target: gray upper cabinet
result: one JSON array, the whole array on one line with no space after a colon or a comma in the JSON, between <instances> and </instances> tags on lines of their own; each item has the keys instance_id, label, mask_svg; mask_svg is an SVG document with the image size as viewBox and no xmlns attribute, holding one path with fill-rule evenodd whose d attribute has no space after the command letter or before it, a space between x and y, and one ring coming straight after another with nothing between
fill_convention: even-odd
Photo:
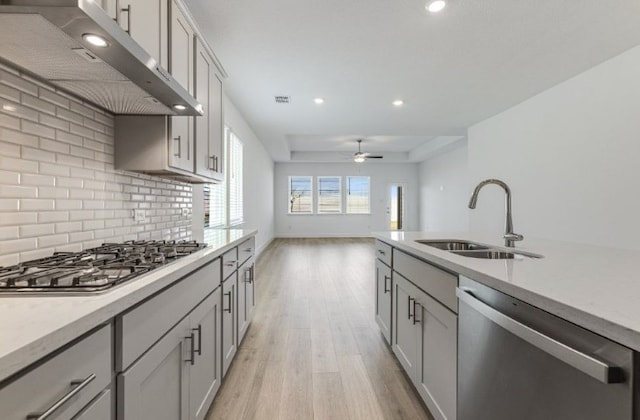
<instances>
[{"instance_id":1,"label":"gray upper cabinet","mask_svg":"<svg viewBox=\"0 0 640 420\"><path fill-rule=\"evenodd\" d=\"M204 115L195 119L196 153L195 168L196 174L220 181L223 177L223 111L222 82L216 71L214 61L199 37L196 37L195 53L196 57L196 74L195 97L203 105Z\"/></svg>"},{"instance_id":2,"label":"gray upper cabinet","mask_svg":"<svg viewBox=\"0 0 640 420\"><path fill-rule=\"evenodd\" d=\"M114 16L117 21L122 28L129 33L134 40L165 69L168 67L168 4L167 0L102 0L106 10L110 15Z\"/></svg>"}]
</instances>

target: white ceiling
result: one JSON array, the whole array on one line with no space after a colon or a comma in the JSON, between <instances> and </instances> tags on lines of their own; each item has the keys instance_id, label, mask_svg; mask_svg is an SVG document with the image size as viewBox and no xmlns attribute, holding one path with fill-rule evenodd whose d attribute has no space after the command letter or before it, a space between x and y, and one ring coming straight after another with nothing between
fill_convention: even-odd
<instances>
[{"instance_id":1,"label":"white ceiling","mask_svg":"<svg viewBox=\"0 0 640 420\"><path fill-rule=\"evenodd\" d=\"M431 15L424 10L425 0L186 0L190 8L228 74L225 87L230 98L241 111L275 161L305 160L312 161L344 160L345 153L357 150L356 138L363 138L362 150L393 156L399 160L418 161L426 156L424 152L465 135L467 127L514 105L640 43L640 0L450 0L442 14ZM275 104L274 95L291 95L291 104ZM397 109L390 104L395 99L404 99L405 105ZM326 102L319 106L312 101L316 97L324 97Z\"/></svg>"}]
</instances>

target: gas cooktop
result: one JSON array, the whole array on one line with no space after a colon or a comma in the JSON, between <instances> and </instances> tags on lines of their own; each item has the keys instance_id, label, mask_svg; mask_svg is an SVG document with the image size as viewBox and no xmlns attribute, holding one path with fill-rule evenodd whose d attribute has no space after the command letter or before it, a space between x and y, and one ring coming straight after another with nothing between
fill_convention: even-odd
<instances>
[{"instance_id":1,"label":"gas cooktop","mask_svg":"<svg viewBox=\"0 0 640 420\"><path fill-rule=\"evenodd\" d=\"M128 241L123 243L106 243L101 246L80 252L58 252L48 257L29 261L7 267L0 267L0 294L62 293L71 295L101 292L183 257L203 249L208 245L191 241Z\"/></svg>"}]
</instances>

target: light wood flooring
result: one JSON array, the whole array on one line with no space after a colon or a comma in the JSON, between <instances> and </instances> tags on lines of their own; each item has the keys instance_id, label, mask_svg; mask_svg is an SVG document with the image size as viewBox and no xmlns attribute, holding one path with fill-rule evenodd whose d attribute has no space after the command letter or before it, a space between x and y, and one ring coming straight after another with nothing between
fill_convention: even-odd
<instances>
[{"instance_id":1,"label":"light wood flooring","mask_svg":"<svg viewBox=\"0 0 640 420\"><path fill-rule=\"evenodd\" d=\"M276 239L262 254L257 263L256 295L257 303L253 321L208 415L208 420L227 419L326 419L337 420L412 419L431 419L379 331L374 319L374 241L370 239Z\"/></svg>"}]
</instances>

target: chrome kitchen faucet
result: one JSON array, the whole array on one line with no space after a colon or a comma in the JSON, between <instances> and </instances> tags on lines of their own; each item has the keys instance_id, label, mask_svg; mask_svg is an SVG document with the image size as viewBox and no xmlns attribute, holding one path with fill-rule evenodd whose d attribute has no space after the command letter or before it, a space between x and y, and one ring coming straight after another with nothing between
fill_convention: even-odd
<instances>
[{"instance_id":1,"label":"chrome kitchen faucet","mask_svg":"<svg viewBox=\"0 0 640 420\"><path fill-rule=\"evenodd\" d=\"M471 209L475 209L476 207L478 195L480 191L485 185L492 184L498 185L504 189L506 196L505 198L506 202L506 214L505 233L503 237L505 240L505 246L510 247L515 247L515 241L519 241L523 240L523 235L519 234L513 232L513 228L511 204L511 193L510 189L506 183L497 179L487 179L480 182L475 188L470 199L468 207Z\"/></svg>"}]
</instances>

